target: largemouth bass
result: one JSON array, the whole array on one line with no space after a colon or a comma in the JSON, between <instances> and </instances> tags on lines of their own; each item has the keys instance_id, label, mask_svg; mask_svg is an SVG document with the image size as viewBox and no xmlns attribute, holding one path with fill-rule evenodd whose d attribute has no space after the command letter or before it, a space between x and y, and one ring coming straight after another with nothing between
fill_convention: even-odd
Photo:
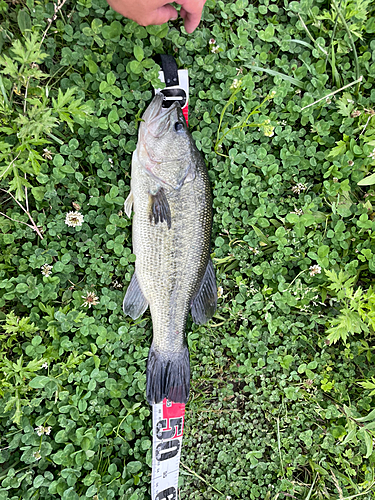
<instances>
[{"instance_id":1,"label":"largemouth bass","mask_svg":"<svg viewBox=\"0 0 375 500\"><path fill-rule=\"evenodd\" d=\"M212 197L207 171L203 157L198 150L188 129L179 104L175 102L167 109L163 108L163 95L157 93L143 115L139 130L138 143L132 158L131 191L125 203L125 210L128 216L134 211L132 230L133 242L133 252L136 256L135 271L123 301L123 311L134 319L141 316L149 306L153 325L153 340L148 356L146 376L146 389L147 399L150 404L159 403L165 398L178 403L186 403L189 397L190 381L189 353L185 337L186 322L190 309L194 323L203 324L209 320L216 310L217 294L215 274L210 255L210 241L212 225Z\"/></svg>"}]
</instances>

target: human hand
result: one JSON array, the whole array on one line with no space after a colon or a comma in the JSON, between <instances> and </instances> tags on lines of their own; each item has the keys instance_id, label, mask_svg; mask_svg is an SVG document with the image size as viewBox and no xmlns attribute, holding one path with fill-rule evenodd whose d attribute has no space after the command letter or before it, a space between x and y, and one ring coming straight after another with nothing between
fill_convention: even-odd
<instances>
[{"instance_id":1,"label":"human hand","mask_svg":"<svg viewBox=\"0 0 375 500\"><path fill-rule=\"evenodd\" d=\"M170 4L163 0L107 0L108 4L116 11L125 17L133 20L142 26L153 25L160 25L172 20L176 20L178 16L177 10ZM187 32L190 33L194 31L198 25L200 21L203 7L206 0L179 0L175 3L181 4L181 16L184 20L184 25Z\"/></svg>"}]
</instances>

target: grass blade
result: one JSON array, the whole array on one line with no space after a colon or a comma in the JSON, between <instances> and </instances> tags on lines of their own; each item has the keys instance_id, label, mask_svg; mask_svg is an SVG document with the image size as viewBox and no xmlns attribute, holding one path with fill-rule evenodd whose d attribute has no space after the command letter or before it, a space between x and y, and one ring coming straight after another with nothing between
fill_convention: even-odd
<instances>
[{"instance_id":1,"label":"grass blade","mask_svg":"<svg viewBox=\"0 0 375 500\"><path fill-rule=\"evenodd\" d=\"M307 35L311 40L327 57L328 55L328 54L326 50L318 44L311 34L303 20L300 14L298 12L298 17L302 25L305 30Z\"/></svg>"},{"instance_id":2,"label":"grass blade","mask_svg":"<svg viewBox=\"0 0 375 500\"><path fill-rule=\"evenodd\" d=\"M356 84L360 84L358 83L361 82L363 78L361 75L358 79L340 88L335 91L328 94L308 105L301 108L301 111L310 107L327 98L328 97L332 96L341 91Z\"/></svg>"},{"instance_id":3,"label":"grass blade","mask_svg":"<svg viewBox=\"0 0 375 500\"><path fill-rule=\"evenodd\" d=\"M338 7L336 4L335 0L332 0L332 4L337 11L340 18L348 35L349 40L353 51L355 62L356 71L356 75L357 81L360 77L360 73L359 62L357 53L355 45L349 28L347 24L344 16L341 11L340 4ZM356 94L358 94L359 88L359 81L356 88Z\"/></svg>"},{"instance_id":4,"label":"grass blade","mask_svg":"<svg viewBox=\"0 0 375 500\"><path fill-rule=\"evenodd\" d=\"M259 71L267 73L272 76L278 76L292 84L299 87L304 89L304 85L301 81L296 79L296 78L290 76L268 68L262 68L258 66L250 64L245 64L245 66L255 72Z\"/></svg>"},{"instance_id":5,"label":"grass blade","mask_svg":"<svg viewBox=\"0 0 375 500\"><path fill-rule=\"evenodd\" d=\"M312 50L316 49L309 43L301 40L294 39L290 39L288 40L282 40L279 42L291 42L299 44L307 47Z\"/></svg>"},{"instance_id":6,"label":"grass blade","mask_svg":"<svg viewBox=\"0 0 375 500\"><path fill-rule=\"evenodd\" d=\"M3 82L0 74L0 90L4 98L5 103L8 104L9 104L9 103L5 88L3 84Z\"/></svg>"}]
</instances>

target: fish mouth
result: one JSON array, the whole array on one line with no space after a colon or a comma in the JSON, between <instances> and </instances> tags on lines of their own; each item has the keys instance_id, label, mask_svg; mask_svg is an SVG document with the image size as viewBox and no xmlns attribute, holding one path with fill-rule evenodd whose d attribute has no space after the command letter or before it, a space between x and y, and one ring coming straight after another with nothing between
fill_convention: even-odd
<instances>
[{"instance_id":1,"label":"fish mouth","mask_svg":"<svg viewBox=\"0 0 375 500\"><path fill-rule=\"evenodd\" d=\"M173 163L185 161L185 156L167 159L165 158L161 159L156 157L154 151L149 149L147 142L147 136L150 135L157 139L161 139L168 131L172 122L178 121L180 118L184 119L180 105L176 100L169 108L163 108L164 95L161 93L157 93L146 110L142 118L139 132L140 140L147 155L151 165L166 163Z\"/></svg>"},{"instance_id":2,"label":"fish mouth","mask_svg":"<svg viewBox=\"0 0 375 500\"><path fill-rule=\"evenodd\" d=\"M162 93L157 93L150 104L142 117L143 121L141 127L147 129L147 133L151 134L154 138L160 138L167 133L172 119L178 120L178 110L182 109L177 101L172 104L169 108L163 108L163 102L165 98Z\"/></svg>"}]
</instances>

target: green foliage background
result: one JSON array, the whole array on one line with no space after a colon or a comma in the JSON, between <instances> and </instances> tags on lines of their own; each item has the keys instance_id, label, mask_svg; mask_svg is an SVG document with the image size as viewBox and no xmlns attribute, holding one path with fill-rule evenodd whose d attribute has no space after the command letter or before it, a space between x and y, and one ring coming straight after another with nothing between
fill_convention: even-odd
<instances>
[{"instance_id":1,"label":"green foliage background","mask_svg":"<svg viewBox=\"0 0 375 500\"><path fill-rule=\"evenodd\" d=\"M220 295L218 312L207 327L188 324L187 334L192 364L192 392L187 408L181 470L181 499L322 499L375 498L375 371L373 362L375 315L375 223L373 177L375 161L375 10L369 0L341 1L207 1L199 29L189 36L178 21L162 26L141 27L113 12L104 0L71 1L56 9L53 3L33 0L13 4L0 0L0 469L0 499L150 499L151 413L145 399L145 366L153 329L149 315L135 322L122 315L121 303L134 268L135 257L131 252L131 222L122 212L129 189L131 154L136 147L138 119L152 97L152 84L158 85L158 53L173 53L179 66L190 69L190 127L197 145L205 155L214 192L213 255ZM66 213L77 210L85 217L82 226L68 227L65 222ZM89 310L83 306L89 291L99 298ZM49 277L40 272L46 264L52 267Z\"/></svg>"}]
</instances>

